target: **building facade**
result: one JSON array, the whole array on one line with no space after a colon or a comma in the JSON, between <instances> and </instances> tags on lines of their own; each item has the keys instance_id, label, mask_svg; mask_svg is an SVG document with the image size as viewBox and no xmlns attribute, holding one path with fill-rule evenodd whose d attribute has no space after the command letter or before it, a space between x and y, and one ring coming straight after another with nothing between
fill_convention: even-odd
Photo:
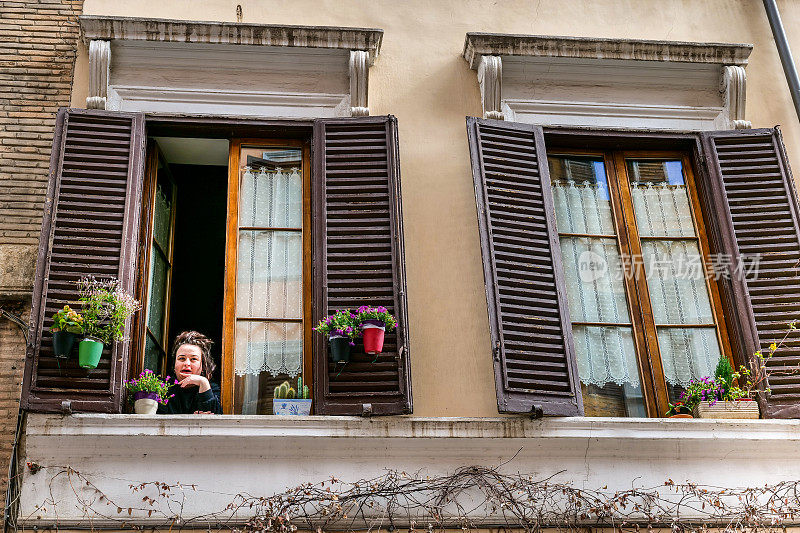
<instances>
[{"instance_id":1,"label":"building facade","mask_svg":"<svg viewBox=\"0 0 800 533\"><path fill-rule=\"evenodd\" d=\"M3 296L32 324L26 350L16 330L3 323L3 361L12 366L2 389L14 398L24 360L23 418L10 500L17 526L117 528L123 523L160 528L174 520L195 527L242 524L255 512L227 505L241 494L268 496L306 482L363 480L401 471L416 479L449 475L470 464L594 491L662 487L668 480L729 488L800 480L800 470L779 460L797 451L800 343L785 326L800 312L800 228L791 167L798 168L800 129L763 6L757 0L669 2L340 3L298 2L114 2L87 0L63 15L76 58L63 49L60 77L46 82L60 93L30 112L10 100L3 140L9 147L3 240ZM184 329L201 329L214 339L224 415L153 417L126 414L122 382L142 370L171 373L170 339ZM87 274L116 276L145 305L128 326L129 342L109 347L95 371L52 357L49 316L76 296L74 280ZM775 341L770 393L759 398L762 420L670 420L662 416L691 380L712 374L720 356L744 365ZM356 353L346 366L329 360L327 342L311 328L330 311L384 304L399 318L381 356ZM299 376L312 386L315 414L308 418L272 417L272 389ZM432 518L428 507L390 524L413 528L415 524L521 525L490 506L448 511L451 521ZM324 522L327 528L386 525L377 511L362 513L357 522ZM789 1L778 3L795 50L800 42L791 30L800 7ZM180 504L147 483L155 480L168 485ZM40 239L30 232L44 214ZM703 510L681 516L703 521ZM17 168L35 168L22 181Z\"/></svg>"}]
</instances>

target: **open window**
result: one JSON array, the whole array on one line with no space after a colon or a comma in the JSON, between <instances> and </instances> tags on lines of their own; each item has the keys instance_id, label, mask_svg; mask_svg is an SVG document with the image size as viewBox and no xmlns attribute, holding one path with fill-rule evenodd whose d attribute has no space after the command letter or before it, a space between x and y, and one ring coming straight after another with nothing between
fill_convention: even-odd
<instances>
[{"instance_id":1,"label":"open window","mask_svg":"<svg viewBox=\"0 0 800 533\"><path fill-rule=\"evenodd\" d=\"M119 412L122 408L122 381L145 368L164 374L171 373L170 342L179 331L199 329L217 342L216 359L224 412L238 414L270 414L274 386L300 375L312 386L316 414L394 414L411 412L410 378L396 123L395 117L370 117L271 122L267 121L148 118L140 114L61 109L53 154L50 188L41 241L31 343L28 352L23 400L26 409ZM58 361L53 357L48 329L53 311L77 300L75 282L82 274L116 275L130 292L136 292L144 305L129 331L133 342L108 347L97 370L81 370L73 360ZM398 329L385 337L384 352L377 357L357 353L345 367L329 361L327 340L312 334L312 326L322 317L342 307L353 309L366 304L386 306L398 319Z\"/></svg>"},{"instance_id":2,"label":"open window","mask_svg":"<svg viewBox=\"0 0 800 533\"><path fill-rule=\"evenodd\" d=\"M678 134L576 131L489 120L468 119L495 364L498 404L501 411L604 416L661 416L690 379L711 375L721 354L742 365L757 350L781 339L795 314L800 281L796 266L800 253L796 196L777 129ZM797 360L800 341L792 340L769 362L777 370L769 385L773 392L762 397L762 412L769 416L789 416L797 411L800 387L797 376L781 372ZM767 206L778 215L764 219Z\"/></svg>"}]
</instances>

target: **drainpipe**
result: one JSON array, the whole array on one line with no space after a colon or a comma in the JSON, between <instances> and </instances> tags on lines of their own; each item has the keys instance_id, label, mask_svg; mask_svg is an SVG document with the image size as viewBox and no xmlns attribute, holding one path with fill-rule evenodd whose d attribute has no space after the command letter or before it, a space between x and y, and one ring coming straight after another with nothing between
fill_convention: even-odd
<instances>
[{"instance_id":1,"label":"drainpipe","mask_svg":"<svg viewBox=\"0 0 800 533\"><path fill-rule=\"evenodd\" d=\"M787 40L785 32L775 0L763 0L768 19L771 27L776 45L790 90L798 120L800 120L800 81Z\"/></svg>"}]
</instances>

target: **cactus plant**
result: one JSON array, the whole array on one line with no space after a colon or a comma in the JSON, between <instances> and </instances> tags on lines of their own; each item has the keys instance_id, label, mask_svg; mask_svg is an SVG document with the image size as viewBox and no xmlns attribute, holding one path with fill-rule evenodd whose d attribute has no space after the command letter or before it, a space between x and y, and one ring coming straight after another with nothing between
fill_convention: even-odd
<instances>
[{"instance_id":1,"label":"cactus plant","mask_svg":"<svg viewBox=\"0 0 800 533\"><path fill-rule=\"evenodd\" d=\"M304 385L302 391L302 398L305 399L309 399L310 397L310 392L309 387Z\"/></svg>"},{"instance_id":2,"label":"cactus plant","mask_svg":"<svg viewBox=\"0 0 800 533\"><path fill-rule=\"evenodd\" d=\"M286 399L295 399L296 397L296 391L294 388L290 387L288 390Z\"/></svg>"},{"instance_id":3,"label":"cactus plant","mask_svg":"<svg viewBox=\"0 0 800 533\"><path fill-rule=\"evenodd\" d=\"M310 399L310 391L309 387L303 384L302 377L299 376L296 389L292 387L289 381L286 381L275 387L273 395L274 399Z\"/></svg>"}]
</instances>

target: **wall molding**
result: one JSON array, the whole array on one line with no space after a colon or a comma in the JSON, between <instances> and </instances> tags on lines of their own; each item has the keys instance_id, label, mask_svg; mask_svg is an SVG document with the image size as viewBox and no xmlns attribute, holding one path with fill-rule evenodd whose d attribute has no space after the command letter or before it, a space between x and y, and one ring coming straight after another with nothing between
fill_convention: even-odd
<instances>
[{"instance_id":1,"label":"wall molding","mask_svg":"<svg viewBox=\"0 0 800 533\"><path fill-rule=\"evenodd\" d=\"M89 95L86 100L86 105L87 109L106 109L107 101L111 57L110 42L96 39L89 42Z\"/></svg>"},{"instance_id":2,"label":"wall molding","mask_svg":"<svg viewBox=\"0 0 800 533\"><path fill-rule=\"evenodd\" d=\"M481 56L514 56L561 57L592 59L612 59L675 62L710 63L745 66L754 46L750 44L709 43L655 40L621 39L528 35L483 33L467 32L462 54L473 70L477 70Z\"/></svg>"},{"instance_id":3,"label":"wall molding","mask_svg":"<svg viewBox=\"0 0 800 533\"><path fill-rule=\"evenodd\" d=\"M351 116L369 116L368 101L368 85L369 63L368 52L360 50L350 50L349 67L350 94L351 106Z\"/></svg>"},{"instance_id":4,"label":"wall molding","mask_svg":"<svg viewBox=\"0 0 800 533\"><path fill-rule=\"evenodd\" d=\"M752 45L623 39L610 39L478 33L467 33L462 54L472 69L477 71L484 118L512 120L548 125L586 126L620 128L691 129L695 130L749 128L751 123L745 119L746 76L744 67L752 50Z\"/></svg>"},{"instance_id":5,"label":"wall molding","mask_svg":"<svg viewBox=\"0 0 800 533\"><path fill-rule=\"evenodd\" d=\"M363 50L368 52L370 66L379 53L383 35L383 29L346 27L281 25L197 21L87 15L79 16L82 38L86 42L96 39L105 40L128 40L270 46Z\"/></svg>"}]
</instances>

